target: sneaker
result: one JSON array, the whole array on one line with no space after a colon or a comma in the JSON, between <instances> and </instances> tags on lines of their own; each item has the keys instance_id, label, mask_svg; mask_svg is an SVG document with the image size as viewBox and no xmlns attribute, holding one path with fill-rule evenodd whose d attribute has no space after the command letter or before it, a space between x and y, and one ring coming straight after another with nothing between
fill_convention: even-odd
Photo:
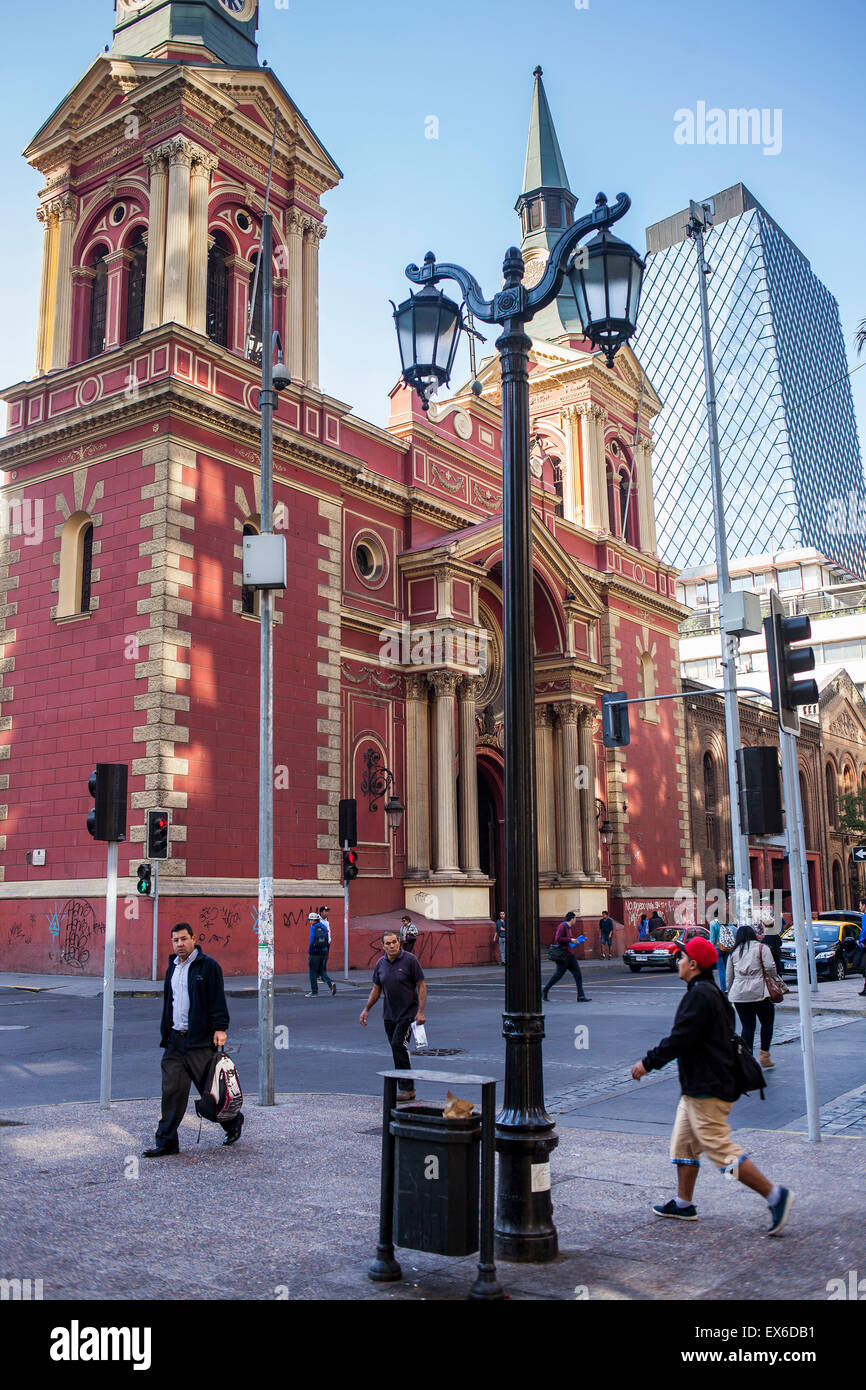
<instances>
[{"instance_id":1,"label":"sneaker","mask_svg":"<svg viewBox=\"0 0 866 1390\"><path fill-rule=\"evenodd\" d=\"M335 983L332 983L330 987L331 995L336 997L337 992L337 988Z\"/></svg>"},{"instance_id":2,"label":"sneaker","mask_svg":"<svg viewBox=\"0 0 866 1390\"><path fill-rule=\"evenodd\" d=\"M781 1234L787 1221L794 1198L794 1194L788 1189L783 1186L779 1200L776 1204L770 1205L770 1211L772 1218L772 1223L767 1235L774 1236Z\"/></svg>"},{"instance_id":3,"label":"sneaker","mask_svg":"<svg viewBox=\"0 0 866 1390\"><path fill-rule=\"evenodd\" d=\"M656 1204L652 1207L653 1213L660 1217L667 1217L684 1221L697 1221L698 1217L695 1206L691 1204L683 1208L679 1207L675 1199L671 1199L665 1203Z\"/></svg>"},{"instance_id":4,"label":"sneaker","mask_svg":"<svg viewBox=\"0 0 866 1390\"><path fill-rule=\"evenodd\" d=\"M318 997L318 991L307 991L304 996L305 998Z\"/></svg>"}]
</instances>

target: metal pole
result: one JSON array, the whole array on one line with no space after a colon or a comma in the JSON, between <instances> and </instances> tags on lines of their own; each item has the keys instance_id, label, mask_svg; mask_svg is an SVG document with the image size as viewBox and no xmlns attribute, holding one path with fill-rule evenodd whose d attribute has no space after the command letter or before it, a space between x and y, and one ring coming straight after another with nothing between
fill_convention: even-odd
<instances>
[{"instance_id":1,"label":"metal pole","mask_svg":"<svg viewBox=\"0 0 866 1390\"><path fill-rule=\"evenodd\" d=\"M258 938L259 1103L264 1106L274 1105L274 953L273 816L273 589L265 588L260 591L261 645L260 651L259 855ZM272 367L273 299L272 216L264 214L259 262L262 272L262 388L260 396L261 418L261 534L271 533L273 516L272 479L273 412L274 402Z\"/></svg>"},{"instance_id":2,"label":"metal pole","mask_svg":"<svg viewBox=\"0 0 866 1390\"><path fill-rule=\"evenodd\" d=\"M503 1108L497 1118L496 1143L499 1160L496 1220L496 1253L499 1258L523 1262L552 1260L558 1249L550 1192L550 1153L557 1143L553 1122L544 1107L542 1053L544 1021L541 1005L534 736L533 585L529 451L528 337L521 317L508 318L496 346L500 353L502 392L504 679L505 819L505 903L508 926L503 1034L506 1044ZM518 249L508 250L503 267L506 288L521 284L524 266Z\"/></svg>"},{"instance_id":3,"label":"metal pole","mask_svg":"<svg viewBox=\"0 0 866 1390\"><path fill-rule=\"evenodd\" d=\"M103 1000L100 1100L100 1108L106 1110L111 1108L111 1087L114 1017L115 960L118 851L117 841L109 841L107 859Z\"/></svg>"},{"instance_id":4,"label":"metal pole","mask_svg":"<svg viewBox=\"0 0 866 1390\"><path fill-rule=\"evenodd\" d=\"M348 880L344 878L344 977L348 982L349 978L349 889ZM344 850L349 850L348 840L344 840Z\"/></svg>"},{"instance_id":5,"label":"metal pole","mask_svg":"<svg viewBox=\"0 0 866 1390\"><path fill-rule=\"evenodd\" d=\"M796 955L798 1001L805 1084L808 1137L811 1142L820 1142L820 1117L817 1088L813 1030L809 984L803 887L800 869L800 847L797 829L797 818L803 819L799 800L799 787L794 736L780 727L780 741L791 889Z\"/></svg>"},{"instance_id":6,"label":"metal pole","mask_svg":"<svg viewBox=\"0 0 866 1390\"><path fill-rule=\"evenodd\" d=\"M159 860L154 860L153 924L152 931L152 965L151 980L156 982L157 976L158 944L158 913L159 891Z\"/></svg>"},{"instance_id":7,"label":"metal pole","mask_svg":"<svg viewBox=\"0 0 866 1390\"><path fill-rule=\"evenodd\" d=\"M806 936L811 992L817 996L818 991L817 968L815 953L815 935L812 926L812 909L808 876L808 865L805 844L804 821L800 791L798 764L796 756L796 742L791 734L796 791L796 804L795 808L796 830L799 854L804 914L807 929Z\"/></svg>"},{"instance_id":8,"label":"metal pole","mask_svg":"<svg viewBox=\"0 0 866 1390\"><path fill-rule=\"evenodd\" d=\"M736 660L739 648L739 638L724 633L725 600L730 590L715 388L706 281L708 272L704 254L703 228L696 214L690 225L690 233L695 243L697 254L705 385L713 503L715 548L722 634L722 661L725 691L725 728L730 814L737 910L737 921L751 922L751 887L748 842L743 832L739 792L737 753L741 743L737 697L737 679Z\"/></svg>"}]
</instances>

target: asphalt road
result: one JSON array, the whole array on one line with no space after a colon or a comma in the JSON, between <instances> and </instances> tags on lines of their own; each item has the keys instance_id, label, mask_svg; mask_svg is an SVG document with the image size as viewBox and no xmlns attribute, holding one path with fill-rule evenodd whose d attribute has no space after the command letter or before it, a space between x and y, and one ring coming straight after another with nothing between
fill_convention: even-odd
<instances>
[{"instance_id":1,"label":"asphalt road","mask_svg":"<svg viewBox=\"0 0 866 1390\"><path fill-rule=\"evenodd\" d=\"M590 966L585 976L592 1003L577 1006L568 976L556 987L546 1008L545 1091L558 1126L659 1135L668 1132L678 1092L675 1066L638 1084L629 1078L629 1065L667 1032L683 988L677 978L661 973L637 977L608 971L594 979ZM102 1001L48 992L30 994L4 987L0 992L0 1104L2 1108L98 1099ZM296 993L275 996L275 1083L277 1092L339 1093L363 1096L380 1095L378 1071L392 1065L378 1005L366 1030L357 1021L367 990L359 985L338 983L338 995L307 999ZM433 1070L488 1074L502 1081L505 1048L501 1035L502 975L479 972L478 980L430 980L427 1016L429 1047L460 1049L454 1056L419 1058L417 1064ZM158 1037L160 1002L157 998L123 998L116 1000L112 1094L115 1099L157 1098L160 1086ZM773 1047L776 1062L765 1100L749 1096L737 1103L736 1127L800 1128L805 1109L801 1049L796 1038ZM865 1079L866 1019L826 1020L815 1038L821 1104L862 1085ZM230 998L229 1045L247 1092L257 1090L258 1035L256 998ZM795 1018L779 1015L776 1022L781 1037L793 1035Z\"/></svg>"}]
</instances>

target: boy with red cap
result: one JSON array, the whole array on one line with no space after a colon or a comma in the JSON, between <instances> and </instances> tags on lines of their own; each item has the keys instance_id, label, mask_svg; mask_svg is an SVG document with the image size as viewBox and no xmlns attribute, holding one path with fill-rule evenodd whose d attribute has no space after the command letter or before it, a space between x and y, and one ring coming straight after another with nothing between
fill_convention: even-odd
<instances>
[{"instance_id":1,"label":"boy with red cap","mask_svg":"<svg viewBox=\"0 0 866 1390\"><path fill-rule=\"evenodd\" d=\"M671 1034L630 1069L635 1080L677 1058L682 1093L671 1138L670 1155L678 1176L678 1197L652 1207L655 1215L688 1221L698 1220L692 1199L698 1174L700 1153L764 1197L770 1207L771 1223L768 1235L779 1235L787 1221L793 1199L791 1190L771 1183L733 1141L728 1119L732 1105L739 1095L732 1042L735 1024L733 1010L716 983L715 970L719 956L713 944L701 937L695 937L682 947L677 970L688 989L678 1008Z\"/></svg>"}]
</instances>

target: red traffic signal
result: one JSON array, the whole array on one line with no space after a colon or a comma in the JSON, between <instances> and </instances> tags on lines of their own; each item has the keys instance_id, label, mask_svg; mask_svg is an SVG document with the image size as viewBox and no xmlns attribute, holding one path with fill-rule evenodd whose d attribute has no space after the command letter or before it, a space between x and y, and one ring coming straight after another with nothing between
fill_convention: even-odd
<instances>
[{"instance_id":1,"label":"red traffic signal","mask_svg":"<svg viewBox=\"0 0 866 1390\"><path fill-rule=\"evenodd\" d=\"M146 833L146 855L151 860L167 858L169 853L168 843L169 835L169 813L165 810L151 810L147 812Z\"/></svg>"},{"instance_id":2,"label":"red traffic signal","mask_svg":"<svg viewBox=\"0 0 866 1390\"><path fill-rule=\"evenodd\" d=\"M343 876L344 882L348 883L357 877L359 869L357 849L343 849Z\"/></svg>"}]
</instances>

